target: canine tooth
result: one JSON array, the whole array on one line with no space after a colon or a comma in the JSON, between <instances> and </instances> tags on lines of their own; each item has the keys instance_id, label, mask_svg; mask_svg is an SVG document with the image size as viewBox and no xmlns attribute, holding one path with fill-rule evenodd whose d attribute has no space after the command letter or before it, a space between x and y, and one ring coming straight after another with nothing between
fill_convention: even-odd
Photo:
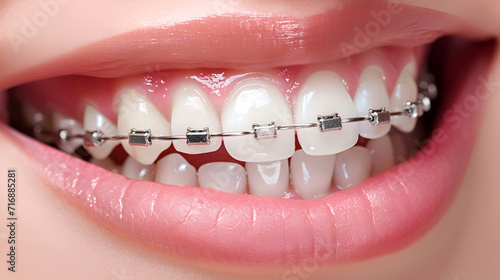
<instances>
[{"instance_id":1,"label":"canine tooth","mask_svg":"<svg viewBox=\"0 0 500 280\"><path fill-rule=\"evenodd\" d=\"M155 165L153 164L149 165L145 165L140 163L130 156L125 160L122 169L121 174L126 177L130 179L139 180L150 181L154 181L155 175Z\"/></svg>"},{"instance_id":2,"label":"canine tooth","mask_svg":"<svg viewBox=\"0 0 500 280\"><path fill-rule=\"evenodd\" d=\"M111 159L109 158L101 159L91 158L89 162L93 164L103 168L109 171L116 173L121 173L121 169L123 169Z\"/></svg>"},{"instance_id":3,"label":"canine tooth","mask_svg":"<svg viewBox=\"0 0 500 280\"><path fill-rule=\"evenodd\" d=\"M119 96L118 121L118 131L120 135L128 135L132 129L145 130L150 128L152 136L166 136L171 134L170 124L155 107L149 99L137 91L132 89L123 90ZM170 147L172 141L153 141L151 146L147 147L135 146L130 146L127 140L123 140L122 145L127 153L141 163L147 165L152 164L164 150Z\"/></svg>"},{"instance_id":4,"label":"canine tooth","mask_svg":"<svg viewBox=\"0 0 500 280\"><path fill-rule=\"evenodd\" d=\"M289 186L289 172L288 159L278 161L257 163L247 162L245 166L248 176L249 192L256 195L271 197L283 197Z\"/></svg>"},{"instance_id":5,"label":"canine tooth","mask_svg":"<svg viewBox=\"0 0 500 280\"><path fill-rule=\"evenodd\" d=\"M244 168L239 164L224 162L216 162L212 163L208 163L201 166L198 171L198 179L200 187L208 188L226 192L243 194L247 192L247 180Z\"/></svg>"},{"instance_id":6,"label":"canine tooth","mask_svg":"<svg viewBox=\"0 0 500 280\"><path fill-rule=\"evenodd\" d=\"M185 134L188 127L195 129L209 128L210 133L221 133L221 126L219 117L215 109L210 100L203 90L197 86L191 85L186 85L179 88L174 94L172 103L171 122L172 135L181 135ZM190 154L195 154L206 153L218 150L222 142L222 138L210 138L210 145L203 145L191 146L187 145L186 141L174 141L173 144L177 151Z\"/></svg>"},{"instance_id":7,"label":"canine tooth","mask_svg":"<svg viewBox=\"0 0 500 280\"><path fill-rule=\"evenodd\" d=\"M407 101L413 102L417 100L418 90L417 85L414 76L415 68L415 64L409 64L404 68L399 77L395 88L390 100L391 106L391 111L395 112L398 111L403 111L404 106ZM391 122L393 126L404 132L411 132L414 128L418 119L412 119L408 117L404 116L395 116L391 118Z\"/></svg>"},{"instance_id":8,"label":"canine tooth","mask_svg":"<svg viewBox=\"0 0 500 280\"><path fill-rule=\"evenodd\" d=\"M337 155L334 171L334 182L339 189L344 190L358 185L366 179L370 177L371 167L371 154L369 150L360 146L355 146Z\"/></svg>"},{"instance_id":9,"label":"canine tooth","mask_svg":"<svg viewBox=\"0 0 500 280\"><path fill-rule=\"evenodd\" d=\"M156 182L172 185L183 186L198 186L196 169L183 158L180 154L174 153L175 154L170 154L161 159L157 162L156 171Z\"/></svg>"},{"instance_id":10,"label":"canine tooth","mask_svg":"<svg viewBox=\"0 0 500 280\"><path fill-rule=\"evenodd\" d=\"M393 147L391 140L388 134L381 137L381 138L369 140L365 147L370 150L372 157L371 176L375 176L388 170L395 165L395 159Z\"/></svg>"},{"instance_id":11,"label":"canine tooth","mask_svg":"<svg viewBox=\"0 0 500 280\"><path fill-rule=\"evenodd\" d=\"M268 124L274 121L276 125L291 124L293 121L292 114L289 106L281 92L273 85L265 81L251 79L236 85L231 95L225 103L222 109L221 116L223 131L234 131L251 130L254 123L261 124ZM250 135L239 137L224 137L225 146L230 155L238 160L248 162L264 162L275 161L289 158L293 154L295 147L294 130L283 130L278 132L277 138L271 139L256 139L254 135Z\"/></svg>"},{"instance_id":12,"label":"canine tooth","mask_svg":"<svg viewBox=\"0 0 500 280\"><path fill-rule=\"evenodd\" d=\"M91 131L98 130L102 131L104 135L117 135L118 131L117 127L108 119L93 107L86 104L84 114L84 130ZM103 159L108 157L113 150L120 143L117 141L106 141L101 146L97 147L90 147L84 146L87 151L96 159Z\"/></svg>"},{"instance_id":13,"label":"canine tooth","mask_svg":"<svg viewBox=\"0 0 500 280\"><path fill-rule=\"evenodd\" d=\"M82 125L77 121L63 114L58 112L54 112L52 116L53 118L52 127L54 127L56 131L63 129L67 129L73 134L82 134L83 130ZM59 148L67 153L71 154L75 152L77 148L83 144L82 139L76 138L66 141L57 141L56 144Z\"/></svg>"},{"instance_id":14,"label":"canine tooth","mask_svg":"<svg viewBox=\"0 0 500 280\"><path fill-rule=\"evenodd\" d=\"M338 113L340 117L351 117L356 116L356 110L354 104L345 87L341 79L337 74L327 71L321 71L313 74L308 78L300 92L294 110L295 123L306 123L317 122L318 115L330 115L334 113ZM344 125L341 131L326 131L322 132L317 128L310 128L297 130L297 136L304 152L310 155L329 155L338 153L347 149L355 145L358 138L359 127L358 123L350 123Z\"/></svg>"},{"instance_id":15,"label":"canine tooth","mask_svg":"<svg viewBox=\"0 0 500 280\"><path fill-rule=\"evenodd\" d=\"M295 190L303 199L310 199L320 197L328 193L331 185L335 163L336 155L316 156L307 155L303 150L297 150L291 158L290 166L292 183Z\"/></svg>"},{"instance_id":16,"label":"canine tooth","mask_svg":"<svg viewBox=\"0 0 500 280\"><path fill-rule=\"evenodd\" d=\"M358 116L367 116L370 109L380 109L385 108L389 111L390 105L389 96L385 85L383 72L381 68L377 66L370 66L365 69L361 75L358 89L354 98L354 102ZM384 124L376 126L373 125L368 122L363 122L359 124L359 135L365 138L372 139L378 138L388 133L391 126L388 124Z\"/></svg>"}]
</instances>

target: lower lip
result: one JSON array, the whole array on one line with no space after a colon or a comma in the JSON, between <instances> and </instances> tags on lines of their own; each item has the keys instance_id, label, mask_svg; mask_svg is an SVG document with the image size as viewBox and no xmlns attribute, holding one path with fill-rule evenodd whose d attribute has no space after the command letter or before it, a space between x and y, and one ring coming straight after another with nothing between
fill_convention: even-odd
<instances>
[{"instance_id":1,"label":"lower lip","mask_svg":"<svg viewBox=\"0 0 500 280\"><path fill-rule=\"evenodd\" d=\"M1 124L0 129L5 145L13 147L24 158L27 165L38 172L40 178L82 211L88 214L108 229L126 238L140 242L168 253L203 262L254 267L280 267L312 262L330 264L356 261L400 250L415 241L434 225L445 211L458 190L476 134L469 128L475 128L480 119L479 109L466 118L453 113L441 115L432 136L419 153L406 162L349 190L333 193L321 199L309 200L290 200L223 193L201 188L162 185L154 182L133 181L77 159L39 143ZM447 79L455 88L448 88L447 103L451 106L464 103L469 93L479 92L476 78L458 79L457 73L450 73ZM461 67L468 77L479 77L487 67L489 51L477 52L466 67Z\"/></svg>"}]
</instances>

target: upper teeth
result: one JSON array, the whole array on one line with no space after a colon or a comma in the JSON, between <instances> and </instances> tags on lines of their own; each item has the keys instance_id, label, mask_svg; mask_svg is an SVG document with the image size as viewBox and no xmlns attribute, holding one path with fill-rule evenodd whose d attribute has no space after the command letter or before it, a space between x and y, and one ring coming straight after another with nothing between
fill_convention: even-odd
<instances>
[{"instance_id":1,"label":"upper teeth","mask_svg":"<svg viewBox=\"0 0 500 280\"><path fill-rule=\"evenodd\" d=\"M181 87L175 92L173 97L171 117L172 135L185 134L187 128L209 128L210 133L218 133L222 132L219 117L214 107L207 96L201 88L193 85L186 85ZM207 145L200 147L194 147L189 145L183 141L175 141L173 144L177 151L192 154L206 153L218 150L222 143L222 139L214 138Z\"/></svg>"},{"instance_id":2,"label":"upper teeth","mask_svg":"<svg viewBox=\"0 0 500 280\"><path fill-rule=\"evenodd\" d=\"M171 124L149 99L137 90L129 88L119 93L118 128L92 107L86 106L84 120L85 135L74 127L65 127L60 124L55 127L67 129L69 133L65 140L83 138L89 152L96 158L106 158L118 142L113 140L121 140L124 148L137 162L147 165L155 162L159 155L170 146L172 140L183 140L174 142L174 146L178 151L190 154L206 153L219 149L223 137L228 152L235 159L246 162L278 162L292 156L295 151L295 129L304 153L311 155L333 155L346 150L355 145L358 139L358 134L366 138L379 138L387 134L390 128L389 123L406 132L413 129L416 117L420 116L424 109L428 110L429 100L421 95L418 100L413 64L409 64L402 72L390 101L386 90L382 70L376 66L367 67L360 77L360 85L353 101L347 91L341 77L331 71L322 71L314 73L308 78L298 95L293 111L279 89L268 81L259 79L249 79L236 85L231 94L222 107L220 119L210 100L201 88L191 84L183 84L176 90L172 100L171 115Z\"/></svg>"},{"instance_id":3,"label":"upper teeth","mask_svg":"<svg viewBox=\"0 0 500 280\"><path fill-rule=\"evenodd\" d=\"M166 118L158 111L151 101L139 92L133 89L127 89L119 95L118 124L118 132L121 134L127 134L133 129L145 130L148 129L156 136L162 136L171 135L171 131L170 124ZM142 164L151 164L157 159L159 155L171 145L171 141L155 141L151 143L150 147L145 147L130 145L128 141L123 141L122 145L127 152L135 159Z\"/></svg>"},{"instance_id":4,"label":"upper teeth","mask_svg":"<svg viewBox=\"0 0 500 280\"><path fill-rule=\"evenodd\" d=\"M362 115L367 113L370 108L389 108L389 97L386 89L382 70L378 67L372 66L367 68L362 74L360 78L360 84L354 99L356 110L359 115ZM362 137L372 139L379 138L389 132L391 126L374 126L367 123L361 123L359 133Z\"/></svg>"},{"instance_id":5,"label":"upper teeth","mask_svg":"<svg viewBox=\"0 0 500 280\"><path fill-rule=\"evenodd\" d=\"M232 93L223 106L221 114L222 126L224 131L236 131L247 130L255 124L265 124L285 125L293 122L292 113L289 106L281 92L273 85L268 82L260 80L247 80L235 86ZM280 137L275 139L271 139L273 134L272 126L267 125L267 128L257 127L255 136L249 135L237 138L227 138L224 140L225 146L230 155L236 159L241 161L252 162L263 162L280 160L288 158L292 156L295 149L294 131L291 130L280 133ZM259 142L257 138L265 139Z\"/></svg>"}]
</instances>

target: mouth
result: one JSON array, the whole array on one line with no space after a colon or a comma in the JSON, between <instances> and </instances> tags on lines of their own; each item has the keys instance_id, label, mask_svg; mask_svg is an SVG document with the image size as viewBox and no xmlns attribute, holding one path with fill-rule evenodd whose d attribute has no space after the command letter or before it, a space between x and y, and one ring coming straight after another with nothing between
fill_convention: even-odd
<instances>
[{"instance_id":1,"label":"mouth","mask_svg":"<svg viewBox=\"0 0 500 280\"><path fill-rule=\"evenodd\" d=\"M289 267L305 263L336 264L357 261L401 250L419 239L436 223L451 203L459 188L480 120L480 108L489 91L488 70L495 43L490 40L475 42L445 35L458 33L440 15L405 6L397 15L378 2L368 7L355 4L349 8L371 16L380 28L376 36L365 21L348 20L346 8L303 19L276 17L218 17L187 22L167 28L141 30L97 44L20 73L15 73L0 81L8 89L3 104L10 116L1 126L2 141L18 151L46 185L94 220L119 236L175 256L210 264L252 267ZM205 38L167 37L177 32L187 34L210 34L218 44ZM285 24L300 27L300 39L283 29ZM92 51L101 45L116 50L114 54L97 54ZM275 26L274 30L250 24L259 21ZM424 23L411 21L411 14L427 19ZM171 52L181 39L185 47L177 52ZM229 27L234 21L245 22L250 26ZM327 27L336 23L344 27L342 32ZM383 28L388 15L394 19Z\"/></svg>"}]
</instances>

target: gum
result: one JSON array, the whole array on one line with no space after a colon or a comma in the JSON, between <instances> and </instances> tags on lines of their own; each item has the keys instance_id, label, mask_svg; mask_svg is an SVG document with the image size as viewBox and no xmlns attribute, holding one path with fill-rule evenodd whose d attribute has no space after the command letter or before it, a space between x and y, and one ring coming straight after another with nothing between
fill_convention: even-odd
<instances>
[{"instance_id":1,"label":"gum","mask_svg":"<svg viewBox=\"0 0 500 280\"><path fill-rule=\"evenodd\" d=\"M332 62L327 62L309 65L276 68L260 71L247 72L239 70L225 69L189 69L162 71L151 69L146 73L122 78L100 78L81 76L65 76L38 81L23 85L9 90L23 101L31 104L48 115L53 111L58 111L79 121L83 120L83 114L85 103L93 106L110 120L116 123L117 113L116 95L125 87L135 88L148 97L165 117L170 120L171 95L176 89L186 83L193 83L204 89L219 113L225 100L231 93L234 86L245 79L264 79L271 82L277 86L285 96L287 101L291 107L295 104L296 98L302 84L308 76L317 71L326 70L335 72L341 76L351 97L355 95L360 74L368 65L377 65L384 71L386 84L389 94L391 94L401 71L409 63L415 63L418 69L426 47L411 48L391 47L381 47L356 55Z\"/></svg>"}]
</instances>

